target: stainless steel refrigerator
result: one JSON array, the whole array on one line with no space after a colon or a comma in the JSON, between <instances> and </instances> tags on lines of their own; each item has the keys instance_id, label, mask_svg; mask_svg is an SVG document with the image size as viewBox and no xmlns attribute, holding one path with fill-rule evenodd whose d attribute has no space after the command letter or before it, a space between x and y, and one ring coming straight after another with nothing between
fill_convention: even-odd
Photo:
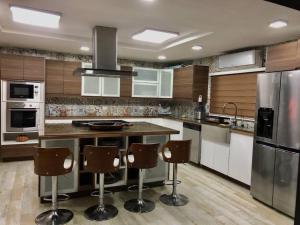
<instances>
[{"instance_id":1,"label":"stainless steel refrigerator","mask_svg":"<svg viewBox=\"0 0 300 225\"><path fill-rule=\"evenodd\" d=\"M292 217L295 217L295 208L300 148L300 70L298 71L293 71L273 73L258 74L257 85L256 118L252 170L251 193L253 197Z\"/></svg>"}]
</instances>

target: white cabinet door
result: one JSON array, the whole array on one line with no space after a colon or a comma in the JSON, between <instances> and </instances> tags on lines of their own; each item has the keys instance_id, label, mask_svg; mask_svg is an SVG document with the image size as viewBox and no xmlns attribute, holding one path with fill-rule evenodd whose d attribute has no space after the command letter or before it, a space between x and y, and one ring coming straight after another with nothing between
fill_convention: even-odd
<instances>
[{"instance_id":1,"label":"white cabinet door","mask_svg":"<svg viewBox=\"0 0 300 225\"><path fill-rule=\"evenodd\" d=\"M229 128L222 128L217 126L209 125L202 124L201 137L202 135L201 146L201 164L206 166L219 172L223 174L228 175L229 152L230 150L230 143Z\"/></svg>"},{"instance_id":2,"label":"white cabinet door","mask_svg":"<svg viewBox=\"0 0 300 225\"><path fill-rule=\"evenodd\" d=\"M205 166L212 169L214 168L214 155L215 147L214 143L206 140L201 139L201 158L200 163Z\"/></svg>"},{"instance_id":3,"label":"white cabinet door","mask_svg":"<svg viewBox=\"0 0 300 225\"><path fill-rule=\"evenodd\" d=\"M172 98L173 94L173 70L169 69L164 69L160 71L160 91L159 96L162 98Z\"/></svg>"},{"instance_id":4,"label":"white cabinet door","mask_svg":"<svg viewBox=\"0 0 300 225\"><path fill-rule=\"evenodd\" d=\"M116 78L104 77L102 79L102 96L119 97L120 95L120 78Z\"/></svg>"},{"instance_id":5,"label":"white cabinet door","mask_svg":"<svg viewBox=\"0 0 300 225\"><path fill-rule=\"evenodd\" d=\"M214 164L213 169L223 174L228 175L228 170L229 154L230 148L228 144L225 144L215 143L214 154Z\"/></svg>"},{"instance_id":6,"label":"white cabinet door","mask_svg":"<svg viewBox=\"0 0 300 225\"><path fill-rule=\"evenodd\" d=\"M253 137L251 136L244 135L240 134L232 133L231 134L230 152L229 165L229 176L248 185L251 185L251 177L252 165L253 143Z\"/></svg>"}]
</instances>

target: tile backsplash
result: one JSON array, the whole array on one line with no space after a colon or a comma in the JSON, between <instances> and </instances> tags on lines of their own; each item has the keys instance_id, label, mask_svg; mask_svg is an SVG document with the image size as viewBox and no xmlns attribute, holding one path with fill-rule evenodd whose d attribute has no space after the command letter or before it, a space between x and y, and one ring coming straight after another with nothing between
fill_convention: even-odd
<instances>
[{"instance_id":1,"label":"tile backsplash","mask_svg":"<svg viewBox=\"0 0 300 225\"><path fill-rule=\"evenodd\" d=\"M194 113L195 104L191 102L182 101L162 100L144 99L116 98L95 98L73 97L47 97L46 100L46 116L49 117L80 116L158 116L160 111L160 106L164 108L164 109L169 108L172 115L177 116L181 116L192 117Z\"/></svg>"}]
</instances>

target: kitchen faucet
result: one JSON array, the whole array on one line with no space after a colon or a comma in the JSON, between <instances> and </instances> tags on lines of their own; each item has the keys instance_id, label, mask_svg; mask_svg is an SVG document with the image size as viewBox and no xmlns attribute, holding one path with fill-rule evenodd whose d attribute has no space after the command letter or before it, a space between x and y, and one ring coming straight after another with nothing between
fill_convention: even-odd
<instances>
[{"instance_id":1,"label":"kitchen faucet","mask_svg":"<svg viewBox=\"0 0 300 225\"><path fill-rule=\"evenodd\" d=\"M223 115L225 112L226 106L229 105L234 105L235 107L235 112L234 123L233 121L234 126L237 126L237 107L236 103L232 102L228 102L224 104L223 107Z\"/></svg>"}]
</instances>

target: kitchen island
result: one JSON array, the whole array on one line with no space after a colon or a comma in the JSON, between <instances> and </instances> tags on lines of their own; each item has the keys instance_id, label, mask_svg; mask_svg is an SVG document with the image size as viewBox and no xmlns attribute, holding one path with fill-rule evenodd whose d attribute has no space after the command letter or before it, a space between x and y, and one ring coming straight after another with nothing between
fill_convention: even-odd
<instances>
[{"instance_id":1,"label":"kitchen island","mask_svg":"<svg viewBox=\"0 0 300 225\"><path fill-rule=\"evenodd\" d=\"M112 146L110 145L118 146L120 159L122 159L131 143L156 143L165 144L169 139L171 134L178 134L179 131L156 125L150 123L140 122L134 122L120 130L116 131L100 131L92 130L88 127L79 127L75 126L70 123L60 124L46 124L44 134L40 135L39 140L40 147L68 147L73 154L75 162L71 173L63 176L59 176L58 181L58 193L65 194L72 196L78 196L85 195L98 188L99 182L94 174L84 171L83 165L84 161L83 154L84 145ZM121 160L120 170L115 173L106 175L105 180L105 187L116 190L126 188L131 185L138 183L138 169L128 169L125 161ZM162 185L167 175L167 164L158 159L157 167L146 170L144 183L151 185ZM41 198L51 195L51 177L41 177L39 179L39 195Z\"/></svg>"}]
</instances>

